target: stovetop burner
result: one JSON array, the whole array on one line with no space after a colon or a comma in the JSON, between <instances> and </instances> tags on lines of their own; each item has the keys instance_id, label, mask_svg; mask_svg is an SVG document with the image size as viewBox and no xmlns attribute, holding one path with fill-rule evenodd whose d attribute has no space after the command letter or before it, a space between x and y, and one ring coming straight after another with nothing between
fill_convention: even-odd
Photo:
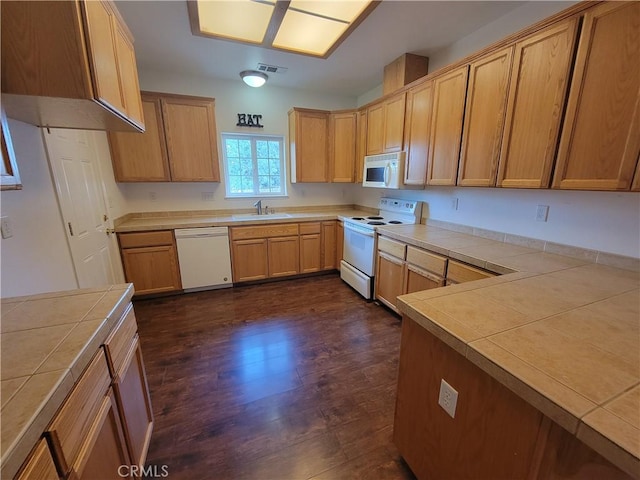
<instances>
[{"instance_id":1,"label":"stovetop burner","mask_svg":"<svg viewBox=\"0 0 640 480\"><path fill-rule=\"evenodd\" d=\"M362 217L351 217L353 220L362 221L365 219Z\"/></svg>"},{"instance_id":2,"label":"stovetop burner","mask_svg":"<svg viewBox=\"0 0 640 480\"><path fill-rule=\"evenodd\" d=\"M366 223L370 225L385 225L385 222L379 221L370 221ZM369 217L367 218L371 218L373 217ZM378 217L381 218L383 217Z\"/></svg>"},{"instance_id":3,"label":"stovetop burner","mask_svg":"<svg viewBox=\"0 0 640 480\"><path fill-rule=\"evenodd\" d=\"M381 220L384 218L381 216L368 216L367 219L372 220Z\"/></svg>"},{"instance_id":4,"label":"stovetop burner","mask_svg":"<svg viewBox=\"0 0 640 480\"><path fill-rule=\"evenodd\" d=\"M392 224L400 224L404 223L401 221L395 220L391 220L387 223Z\"/></svg>"}]
</instances>

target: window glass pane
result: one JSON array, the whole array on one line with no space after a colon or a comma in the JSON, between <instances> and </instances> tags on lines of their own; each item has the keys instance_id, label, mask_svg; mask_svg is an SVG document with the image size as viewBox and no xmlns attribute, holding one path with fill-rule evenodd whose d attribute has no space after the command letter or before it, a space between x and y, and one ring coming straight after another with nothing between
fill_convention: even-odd
<instances>
[{"instance_id":1,"label":"window glass pane","mask_svg":"<svg viewBox=\"0 0 640 480\"><path fill-rule=\"evenodd\" d=\"M223 146L223 160L225 168L225 187L227 196L248 197L258 197L262 195L286 195L285 169L283 152L284 138L275 136L240 134L226 134L222 133Z\"/></svg>"},{"instance_id":2,"label":"window glass pane","mask_svg":"<svg viewBox=\"0 0 640 480\"><path fill-rule=\"evenodd\" d=\"M258 161L258 174L261 175L268 175L270 171L269 164L269 160L265 158L258 158L257 163Z\"/></svg>"},{"instance_id":3,"label":"window glass pane","mask_svg":"<svg viewBox=\"0 0 640 480\"><path fill-rule=\"evenodd\" d=\"M280 143L275 141L270 141L269 143L268 141L269 147L269 157L274 158L279 158Z\"/></svg>"}]
</instances>

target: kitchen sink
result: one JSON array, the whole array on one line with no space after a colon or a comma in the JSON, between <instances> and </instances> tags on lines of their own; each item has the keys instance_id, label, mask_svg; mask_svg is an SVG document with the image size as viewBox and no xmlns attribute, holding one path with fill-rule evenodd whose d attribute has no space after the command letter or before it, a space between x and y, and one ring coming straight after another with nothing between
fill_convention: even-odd
<instances>
[{"instance_id":1,"label":"kitchen sink","mask_svg":"<svg viewBox=\"0 0 640 480\"><path fill-rule=\"evenodd\" d=\"M284 213L266 214L258 214L252 213L250 214L233 214L231 218L238 220L271 220L289 218L293 217L289 214Z\"/></svg>"}]
</instances>

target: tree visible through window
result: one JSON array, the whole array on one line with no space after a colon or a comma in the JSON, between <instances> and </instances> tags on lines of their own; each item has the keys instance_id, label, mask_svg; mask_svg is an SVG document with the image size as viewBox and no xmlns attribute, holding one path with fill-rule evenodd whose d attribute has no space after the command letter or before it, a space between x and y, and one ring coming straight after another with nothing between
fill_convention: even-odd
<instances>
[{"instance_id":1,"label":"tree visible through window","mask_svg":"<svg viewBox=\"0 0 640 480\"><path fill-rule=\"evenodd\" d=\"M283 151L284 138L276 136L236 134L229 134L223 133L222 138L226 177L226 194L230 197L266 196L273 195L281 196L286 194Z\"/></svg>"}]
</instances>

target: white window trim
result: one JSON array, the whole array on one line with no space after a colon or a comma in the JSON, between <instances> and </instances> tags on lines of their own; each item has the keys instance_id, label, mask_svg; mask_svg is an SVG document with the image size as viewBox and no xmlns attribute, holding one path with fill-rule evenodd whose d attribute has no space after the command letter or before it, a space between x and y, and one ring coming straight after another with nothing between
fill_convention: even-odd
<instances>
[{"instance_id":1,"label":"white window trim","mask_svg":"<svg viewBox=\"0 0 640 480\"><path fill-rule=\"evenodd\" d=\"M252 198L262 198L266 197L273 198L288 198L287 187L287 162L285 157L286 153L285 136L274 134L255 134L231 132L221 132L222 160L224 173L225 191L225 199ZM273 139L281 142L281 168L282 176L281 180L282 192L278 193L264 193L258 192L243 194L237 194L230 192L229 167L226 154L225 138L236 138L241 137L256 139ZM256 161L254 173L254 185L256 185L258 173L257 168L257 156L255 151L252 151L252 157ZM252 142L252 150L255 146Z\"/></svg>"}]
</instances>

